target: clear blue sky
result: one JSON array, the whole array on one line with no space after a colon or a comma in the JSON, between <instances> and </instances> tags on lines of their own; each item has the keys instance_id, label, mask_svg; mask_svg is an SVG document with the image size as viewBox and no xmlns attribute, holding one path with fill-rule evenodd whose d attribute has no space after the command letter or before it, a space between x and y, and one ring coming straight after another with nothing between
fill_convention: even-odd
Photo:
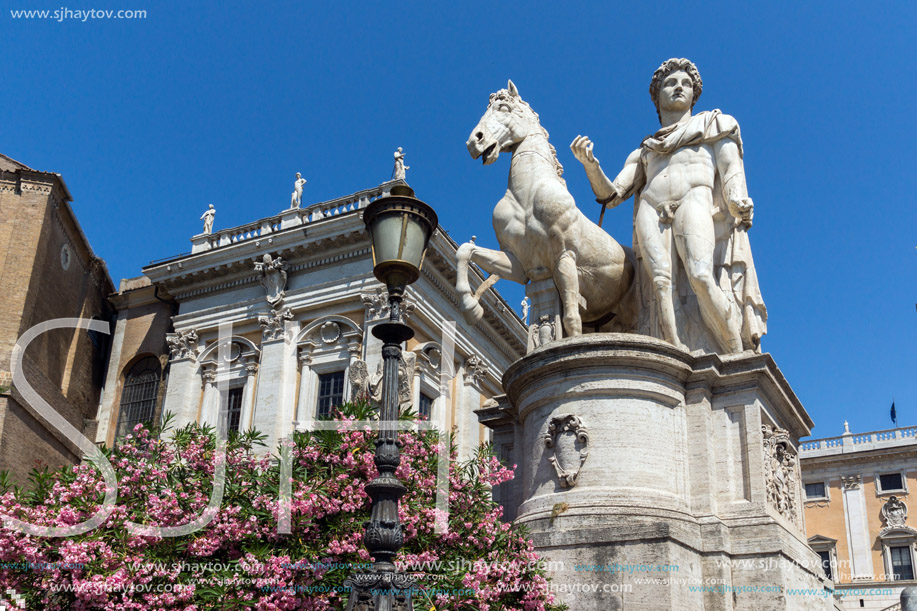
<instances>
[{"instance_id":1,"label":"clear blue sky","mask_svg":"<svg viewBox=\"0 0 917 611\"><path fill-rule=\"evenodd\" d=\"M840 435L845 417L856 432L891 427L888 411L894 397L901 425L917 425L917 383L915 379L915 194L917 82L914 48L915 4L902 2L756 3L625 2L609 3L508 2L284 3L225 2L206 8L195 3L101 0L69 9L146 9L146 20L14 21L8 9L58 9L63 2L11 0L0 17L0 56L4 57L0 151L33 167L63 174L75 198L74 207L96 252L106 260L114 280L137 275L148 261L188 251L208 203L217 206L216 229L276 214L287 206L296 170L308 179L303 204L325 200L377 184L390 177L394 148L405 147L411 186L438 211L442 224L459 243L476 233L482 245L496 245L489 216L506 183L508 157L487 168L470 159L463 143L486 107L488 96L512 78L551 134L576 201L594 220L599 216L586 177L567 146L581 132L596 141L596 154L611 173L658 123L647 90L652 71L669 56L693 58L705 82L697 110L719 108L736 117L742 126L749 191L757 206L751 241L769 316L769 333L763 341L816 422L815 436ZM631 205L608 212L604 226L621 242L631 244ZM521 300L522 288L503 281L497 286L512 304Z\"/></svg>"}]
</instances>

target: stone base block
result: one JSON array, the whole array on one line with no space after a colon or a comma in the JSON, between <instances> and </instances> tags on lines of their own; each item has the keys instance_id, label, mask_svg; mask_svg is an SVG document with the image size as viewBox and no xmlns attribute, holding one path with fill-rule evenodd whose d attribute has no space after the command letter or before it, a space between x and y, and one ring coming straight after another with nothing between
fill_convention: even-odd
<instances>
[{"instance_id":1,"label":"stone base block","mask_svg":"<svg viewBox=\"0 0 917 611\"><path fill-rule=\"evenodd\" d=\"M502 382L507 394L496 406L478 411L481 421L494 431L494 446L506 461L517 464L516 478L494 492L509 516L527 527L540 554L548 560L558 597L576 611L617 609L657 611L822 610L839 608L825 588L832 585L821 572L820 560L805 542L797 447L799 438L808 434L813 424L769 354L692 355L662 341L638 335L594 334L559 340L536 349L508 369Z\"/></svg>"}]
</instances>

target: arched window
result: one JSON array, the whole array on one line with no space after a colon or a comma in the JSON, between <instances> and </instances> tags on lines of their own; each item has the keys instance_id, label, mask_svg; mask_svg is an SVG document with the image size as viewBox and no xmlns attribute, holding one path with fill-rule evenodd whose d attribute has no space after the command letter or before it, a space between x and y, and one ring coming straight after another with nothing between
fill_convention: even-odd
<instances>
[{"instance_id":1,"label":"arched window","mask_svg":"<svg viewBox=\"0 0 917 611\"><path fill-rule=\"evenodd\" d=\"M118 425L115 437L121 437L131 432L136 423L152 421L154 413L156 399L159 387L161 369L159 360L155 357L151 356L142 359L135 364L126 375L121 396Z\"/></svg>"}]
</instances>

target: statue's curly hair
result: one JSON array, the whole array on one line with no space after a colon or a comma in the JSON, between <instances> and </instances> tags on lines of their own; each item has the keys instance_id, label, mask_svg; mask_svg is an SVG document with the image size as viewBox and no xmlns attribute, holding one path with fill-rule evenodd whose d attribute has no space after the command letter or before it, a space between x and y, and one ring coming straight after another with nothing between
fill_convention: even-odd
<instances>
[{"instance_id":1,"label":"statue's curly hair","mask_svg":"<svg viewBox=\"0 0 917 611\"><path fill-rule=\"evenodd\" d=\"M702 92L703 85L701 77L694 63L687 59L683 58L671 58L661 64L659 68L654 72L649 89L650 96L657 110L657 116L661 119L659 111L658 97L659 91L664 80L669 74L679 70L684 70L692 80L693 84L693 98L691 106L693 108Z\"/></svg>"}]
</instances>

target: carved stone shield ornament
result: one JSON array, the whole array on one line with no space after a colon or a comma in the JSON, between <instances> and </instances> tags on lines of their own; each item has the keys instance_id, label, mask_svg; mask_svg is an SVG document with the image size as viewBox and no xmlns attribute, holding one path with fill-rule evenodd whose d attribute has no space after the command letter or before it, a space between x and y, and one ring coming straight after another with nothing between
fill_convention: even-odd
<instances>
[{"instance_id":1,"label":"carved stone shield ornament","mask_svg":"<svg viewBox=\"0 0 917 611\"><path fill-rule=\"evenodd\" d=\"M576 485L579 472L588 455L588 445L589 439L588 432L580 418L571 414L552 417L543 439L545 446L548 450L548 459L555 469L557 473L561 487L566 488L571 488Z\"/></svg>"}]
</instances>

